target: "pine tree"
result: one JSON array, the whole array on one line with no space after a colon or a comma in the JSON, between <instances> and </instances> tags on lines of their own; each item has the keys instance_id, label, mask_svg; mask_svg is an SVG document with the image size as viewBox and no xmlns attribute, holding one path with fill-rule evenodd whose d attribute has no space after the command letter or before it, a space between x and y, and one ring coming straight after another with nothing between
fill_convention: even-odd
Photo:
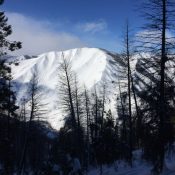
<instances>
[{"instance_id":1,"label":"pine tree","mask_svg":"<svg viewBox=\"0 0 175 175\"><path fill-rule=\"evenodd\" d=\"M8 25L8 18L6 17L4 12L0 12L0 117L3 118L7 118L7 121L6 130L2 130L2 128L0 128L1 132L0 139L0 146L3 151L3 152L0 157L3 158L2 163L4 167L4 173L9 175L12 171L14 166L14 161L12 164L12 162L14 158L14 146L16 145L11 146L12 138L13 133L10 130L10 122L12 117L16 117L16 116L15 112L18 108L15 103L16 98L14 93L12 90L12 85L11 80L12 80L10 67L7 66L5 56L8 52L13 51L14 51L21 48L21 42L11 41L8 40L8 35L9 37L12 33L12 29L11 25ZM1 0L0 5L5 1Z\"/></svg>"},{"instance_id":2,"label":"pine tree","mask_svg":"<svg viewBox=\"0 0 175 175\"><path fill-rule=\"evenodd\" d=\"M12 34L12 30L11 26L7 24L8 20L7 16L6 18L4 12L0 12L0 54L0 98L1 96L0 101L1 114L7 114L8 112L8 124L9 122L11 113L13 116L14 114L14 112L17 108L15 104L15 97L14 93L11 89L11 78L12 80L11 73L11 69L6 64L5 55L6 55L8 51L13 51L21 48L21 43L19 42L14 41L12 42L7 39L8 36ZM8 131L9 133L9 128Z\"/></svg>"}]
</instances>

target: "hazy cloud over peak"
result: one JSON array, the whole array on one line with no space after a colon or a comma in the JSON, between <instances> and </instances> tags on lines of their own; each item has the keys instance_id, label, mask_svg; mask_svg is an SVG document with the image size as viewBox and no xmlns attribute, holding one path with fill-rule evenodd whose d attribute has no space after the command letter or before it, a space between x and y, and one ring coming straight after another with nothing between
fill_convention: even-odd
<instances>
[{"instance_id":1,"label":"hazy cloud over peak","mask_svg":"<svg viewBox=\"0 0 175 175\"><path fill-rule=\"evenodd\" d=\"M13 32L9 39L22 42L22 49L9 54L18 55L36 55L51 51L57 51L66 50L74 48L85 47L94 47L103 48L111 50L113 49L120 48L119 41L116 36L111 36L107 23L103 20L99 20L91 22L84 22L86 23L81 22L73 23L69 21L66 24L65 21L60 22L51 20L51 21L44 20L40 20L18 13L7 12L6 14L9 19L8 24L12 25ZM106 40L108 37L108 44L106 44Z\"/></svg>"},{"instance_id":2,"label":"hazy cloud over peak","mask_svg":"<svg viewBox=\"0 0 175 175\"><path fill-rule=\"evenodd\" d=\"M13 33L9 38L10 40L14 40L21 41L22 43L23 48L19 51L15 51L14 54L25 54L34 55L39 54L45 52L56 50L62 50L85 46L84 42L80 40L80 38L79 37L69 33L58 31L52 30L52 24L47 21L39 21L23 15L22 14L14 13L9 13L8 11L7 15L9 19L9 24L11 24L12 25Z\"/></svg>"}]
</instances>

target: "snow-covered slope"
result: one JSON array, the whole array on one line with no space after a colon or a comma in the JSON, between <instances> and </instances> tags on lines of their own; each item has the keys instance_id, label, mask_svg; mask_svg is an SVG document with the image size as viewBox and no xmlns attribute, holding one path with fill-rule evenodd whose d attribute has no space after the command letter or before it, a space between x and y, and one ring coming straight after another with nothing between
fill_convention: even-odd
<instances>
[{"instance_id":1,"label":"snow-covered slope","mask_svg":"<svg viewBox=\"0 0 175 175\"><path fill-rule=\"evenodd\" d=\"M15 89L17 93L17 98L19 103L26 95L27 84L31 79L33 72L37 72L39 80L39 84L42 88L44 101L47 103L47 109L46 120L48 120L54 128L59 128L62 126L64 115L58 107L58 99L59 99L57 91L58 81L58 66L60 62L62 56L62 52L48 52L40 55L34 58L24 59L17 59L19 64L11 64L12 70L13 80L15 83ZM79 49L75 49L64 51L64 55L66 59L70 59L72 64L72 70L76 72L79 82L82 87L86 86L88 90L93 90L95 84L98 86L98 89L102 89L102 84L106 83L107 94L107 98L108 108L111 108L115 113L117 93L117 77L119 77L123 68L123 67L118 56L110 53L104 50L99 49L95 48L81 48Z\"/></svg>"}]
</instances>

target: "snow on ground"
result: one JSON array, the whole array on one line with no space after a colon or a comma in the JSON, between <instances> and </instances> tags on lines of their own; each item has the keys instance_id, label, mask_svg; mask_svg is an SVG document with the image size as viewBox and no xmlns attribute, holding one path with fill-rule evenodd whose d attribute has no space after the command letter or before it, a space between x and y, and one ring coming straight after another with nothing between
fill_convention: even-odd
<instances>
[{"instance_id":1,"label":"snow on ground","mask_svg":"<svg viewBox=\"0 0 175 175\"><path fill-rule=\"evenodd\" d=\"M12 71L13 80L15 84L15 89L17 93L17 98L19 103L26 95L27 85L31 78L33 72L37 72L39 80L39 84L42 88L44 102L47 103L47 113L46 120L49 121L54 128L59 129L63 125L64 117L63 113L58 107L59 100L58 93L58 68L60 61L62 57L62 52L48 52L50 53L45 53L33 58L29 58L21 57L16 59L17 65L13 64L11 65ZM107 104L107 108L111 108L112 111L116 113L116 102L118 91L117 82L118 84L118 78L121 73L119 72L123 69L121 64L114 60L113 56L109 54L105 51L100 49L94 48L81 48L77 49L68 50L63 52L65 58L70 60L72 64L72 70L77 74L79 82L82 88L85 86L89 90L93 91L95 84L99 90L103 88L104 82L106 87Z\"/></svg>"},{"instance_id":2,"label":"snow on ground","mask_svg":"<svg viewBox=\"0 0 175 175\"><path fill-rule=\"evenodd\" d=\"M103 165L102 171L102 175L152 175L151 171L153 167L141 158L142 153L141 150L136 150L138 151L134 151L133 154L134 159L132 168L125 162L124 161L120 161L116 162L112 165L108 166L109 165ZM161 175L175 175L175 153L171 153L173 154L167 154L165 162L165 166L164 170ZM95 168L90 171L89 171L88 175L100 175L100 168Z\"/></svg>"},{"instance_id":3,"label":"snow on ground","mask_svg":"<svg viewBox=\"0 0 175 175\"><path fill-rule=\"evenodd\" d=\"M146 163L145 161L141 160L141 152L140 150L133 152L134 159L132 169L126 162L122 161L118 161L113 164L114 165L109 166L107 165L103 166L102 171L103 172L102 175L150 175L151 166ZM94 170L90 171L88 175L100 175L100 169L92 169Z\"/></svg>"}]
</instances>

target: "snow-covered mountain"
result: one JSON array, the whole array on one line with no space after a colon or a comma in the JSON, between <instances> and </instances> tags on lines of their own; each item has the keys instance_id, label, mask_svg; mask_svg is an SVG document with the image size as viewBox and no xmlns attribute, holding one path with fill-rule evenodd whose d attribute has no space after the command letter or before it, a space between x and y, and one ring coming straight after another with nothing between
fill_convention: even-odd
<instances>
[{"instance_id":1,"label":"snow-covered mountain","mask_svg":"<svg viewBox=\"0 0 175 175\"><path fill-rule=\"evenodd\" d=\"M26 97L27 84L31 79L33 71L38 73L39 84L42 88L44 102L47 104L47 109L46 120L50 122L53 127L59 129L63 122L64 116L63 112L58 107L59 100L58 93L58 67L62 56L62 52L48 52L32 58L24 57L16 58L15 64L11 64L13 79L15 86L15 90L17 94L17 101L20 102L22 98ZM114 54L107 51L95 48L78 48L80 49L75 49L64 51L64 55L66 59L70 59L72 66L72 70L76 72L79 82L82 87L86 86L88 90L92 91L95 85L98 87L99 91L102 89L102 85L105 83L107 91L106 93L107 99L107 108L109 108L114 112L116 112L116 104L118 92L118 78L121 74L124 68L120 58L117 54Z\"/></svg>"}]
</instances>

